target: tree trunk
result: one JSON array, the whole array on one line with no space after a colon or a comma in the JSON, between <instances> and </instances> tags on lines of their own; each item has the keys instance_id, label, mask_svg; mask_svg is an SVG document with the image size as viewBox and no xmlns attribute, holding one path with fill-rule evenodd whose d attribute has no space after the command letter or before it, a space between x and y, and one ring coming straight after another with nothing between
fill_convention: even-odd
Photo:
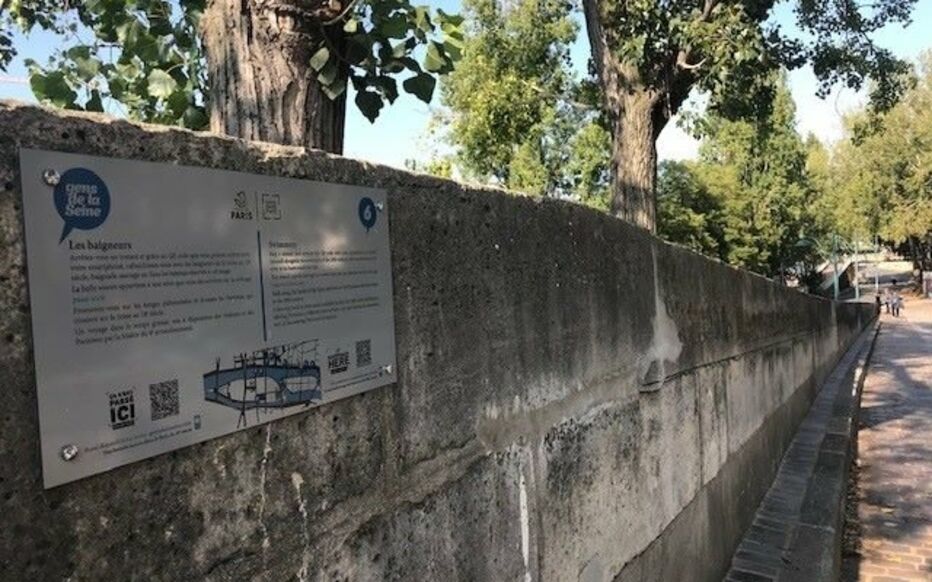
<instances>
[{"instance_id":1,"label":"tree trunk","mask_svg":"<svg viewBox=\"0 0 932 582\"><path fill-rule=\"evenodd\" d=\"M613 176L611 210L614 215L652 232L656 232L656 198L655 191L657 172L656 139L669 118L669 112L663 108L665 93L644 84L636 67L628 63L621 62L614 56L612 48L616 41L611 30L603 28L601 10L613 10L611 3L604 3L597 0L584 0L583 4L590 45L603 92L605 110L612 122L613 143L611 167Z\"/></svg>"},{"instance_id":2,"label":"tree trunk","mask_svg":"<svg viewBox=\"0 0 932 582\"><path fill-rule=\"evenodd\" d=\"M333 153L342 153L346 107L345 93L334 101L323 94L309 60L327 33L328 42L342 49L341 26L328 27L326 34L321 23L339 15L340 4L323 0L210 0L202 18L202 36L207 55L210 89L210 127L212 131L250 140L256 140L321 149Z\"/></svg>"},{"instance_id":3,"label":"tree trunk","mask_svg":"<svg viewBox=\"0 0 932 582\"><path fill-rule=\"evenodd\" d=\"M621 109L614 117L612 161L613 179L611 210L614 215L654 233L656 229L656 198L655 191L657 172L657 161L655 121L653 113L657 100L647 92L635 91L621 96Z\"/></svg>"}]
</instances>

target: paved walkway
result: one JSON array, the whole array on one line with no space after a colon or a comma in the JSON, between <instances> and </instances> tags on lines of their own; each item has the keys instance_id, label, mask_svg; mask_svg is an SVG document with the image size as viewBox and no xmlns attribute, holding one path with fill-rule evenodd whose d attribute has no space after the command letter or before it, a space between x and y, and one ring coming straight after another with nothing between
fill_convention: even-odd
<instances>
[{"instance_id":1,"label":"paved walkway","mask_svg":"<svg viewBox=\"0 0 932 582\"><path fill-rule=\"evenodd\" d=\"M897 580L932 580L932 300L914 300L906 303L899 319L883 314L881 328L863 391L860 430L858 440L860 466L858 514L861 526L861 559L855 576L863 582L889 582Z\"/></svg>"}]
</instances>

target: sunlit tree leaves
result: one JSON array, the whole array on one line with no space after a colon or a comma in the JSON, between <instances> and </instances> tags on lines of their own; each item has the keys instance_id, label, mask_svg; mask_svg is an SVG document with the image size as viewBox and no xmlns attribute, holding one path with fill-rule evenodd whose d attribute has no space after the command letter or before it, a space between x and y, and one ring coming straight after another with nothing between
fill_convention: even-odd
<instances>
[{"instance_id":1,"label":"sunlit tree leaves","mask_svg":"<svg viewBox=\"0 0 932 582\"><path fill-rule=\"evenodd\" d=\"M63 44L48 63L28 62L32 88L38 100L73 109L100 110L106 102L133 118L200 129L207 128L207 67L198 28L206 0L89 0L73 4L48 0L20 0L3 2L0 16L0 71L15 54L9 31L15 27L27 33L35 27L59 33ZM332 35L320 34L309 63L328 98L337 99L346 91L348 78L360 95L355 102L364 115L373 122L385 104L392 102L399 96L394 76L402 77L407 92L428 103L432 99L437 76L449 73L461 53L464 40L461 17L415 5L406 0L362 0L352 3L336 18L314 24L321 29L338 27L341 33L341 49L328 43Z\"/></svg>"}]
</instances>

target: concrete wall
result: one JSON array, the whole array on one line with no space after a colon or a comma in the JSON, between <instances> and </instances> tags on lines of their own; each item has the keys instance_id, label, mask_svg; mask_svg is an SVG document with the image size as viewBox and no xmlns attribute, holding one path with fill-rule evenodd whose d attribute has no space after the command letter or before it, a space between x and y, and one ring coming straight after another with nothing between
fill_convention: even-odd
<instances>
[{"instance_id":1,"label":"concrete wall","mask_svg":"<svg viewBox=\"0 0 932 582\"><path fill-rule=\"evenodd\" d=\"M834 360L872 316L870 309L813 298L667 244L610 217L570 203L523 198L318 153L7 104L0 103L0 381L4 395L0 423L0 580L104 579L321 580L711 580L720 578L793 433ZM390 198L399 381L393 386L44 492L41 485L17 150L20 146L230 169L386 188Z\"/></svg>"}]
</instances>

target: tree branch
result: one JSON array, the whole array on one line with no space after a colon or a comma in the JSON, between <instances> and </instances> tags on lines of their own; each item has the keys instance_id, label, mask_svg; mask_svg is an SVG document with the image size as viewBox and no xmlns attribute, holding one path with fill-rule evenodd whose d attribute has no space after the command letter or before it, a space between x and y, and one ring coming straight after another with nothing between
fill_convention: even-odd
<instances>
[{"instance_id":1,"label":"tree branch","mask_svg":"<svg viewBox=\"0 0 932 582\"><path fill-rule=\"evenodd\" d=\"M348 14L350 10L354 8L358 1L359 0L351 0L347 5L343 11L333 18L329 20L322 22L323 26L330 26L344 19L344 17Z\"/></svg>"},{"instance_id":2,"label":"tree branch","mask_svg":"<svg viewBox=\"0 0 932 582\"><path fill-rule=\"evenodd\" d=\"M691 64L687 62L687 53L685 50L681 50L678 55L675 63L677 67L682 70L691 71L697 70L703 66L707 59L705 57L697 63Z\"/></svg>"},{"instance_id":3,"label":"tree branch","mask_svg":"<svg viewBox=\"0 0 932 582\"><path fill-rule=\"evenodd\" d=\"M708 58L703 58L697 63L692 64L688 62L692 54L692 48L684 47L679 50L674 62L674 70L669 74L672 78L667 88L668 95L666 101L667 116L672 117L685 99L696 80L695 71L701 68L706 62ZM720 0L705 0L702 11L697 20L701 22L709 22L716 7L720 4Z\"/></svg>"}]
</instances>

